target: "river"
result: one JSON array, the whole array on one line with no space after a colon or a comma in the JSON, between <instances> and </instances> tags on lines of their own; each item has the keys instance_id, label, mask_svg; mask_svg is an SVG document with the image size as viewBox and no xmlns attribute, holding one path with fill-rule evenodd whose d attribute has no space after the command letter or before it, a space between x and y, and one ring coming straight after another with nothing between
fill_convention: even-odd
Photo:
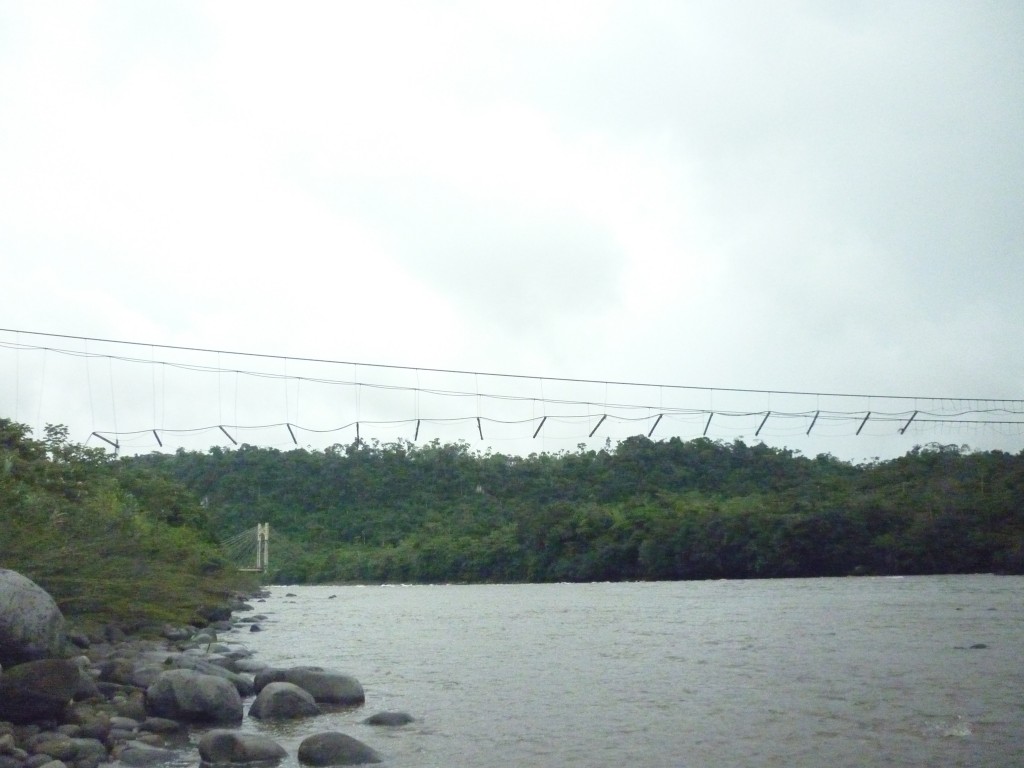
<instances>
[{"instance_id":1,"label":"river","mask_svg":"<svg viewBox=\"0 0 1024 768\"><path fill-rule=\"evenodd\" d=\"M394 768L545 766L663 768L685 766L771 767L1024 766L1024 577L975 576L529 585L272 587L270 598L255 604L264 632L234 634L263 661L276 666L317 665L355 675L366 689L366 707L281 724L246 719L242 728L271 736L288 748L293 766L298 742L322 730L340 730L376 748ZM362 719L380 710L407 710L417 722L395 729L363 725Z\"/></svg>"}]
</instances>

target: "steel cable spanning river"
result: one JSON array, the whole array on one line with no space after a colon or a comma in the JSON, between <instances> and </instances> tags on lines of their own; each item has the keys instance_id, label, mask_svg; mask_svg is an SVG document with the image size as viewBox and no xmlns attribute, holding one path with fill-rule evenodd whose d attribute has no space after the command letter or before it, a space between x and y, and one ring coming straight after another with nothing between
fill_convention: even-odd
<instances>
[{"instance_id":1,"label":"steel cable spanning river","mask_svg":"<svg viewBox=\"0 0 1024 768\"><path fill-rule=\"evenodd\" d=\"M261 631L243 639L259 660L277 666L318 665L356 675L366 688L366 707L282 724L246 719L244 729L269 734L289 749L293 765L296 745L306 734L338 729L371 745L395 768L544 766L725 767L1024 766L1024 577L952 576L940 577L532 585L277 587L255 610L268 616ZM393 730L361 724L364 717L381 710L407 710L417 721Z\"/></svg>"}]
</instances>

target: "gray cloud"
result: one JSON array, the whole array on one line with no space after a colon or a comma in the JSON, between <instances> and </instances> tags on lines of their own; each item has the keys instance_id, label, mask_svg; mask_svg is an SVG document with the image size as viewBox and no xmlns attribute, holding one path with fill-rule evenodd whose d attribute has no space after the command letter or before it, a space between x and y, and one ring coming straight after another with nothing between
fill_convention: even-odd
<instances>
[{"instance_id":1,"label":"gray cloud","mask_svg":"<svg viewBox=\"0 0 1024 768\"><path fill-rule=\"evenodd\" d=\"M10 291L0 326L335 358L547 375L729 387L1020 398L1024 366L1019 354L1024 225L1018 209L1024 183L1024 15L1016 3L667 3L497 4L308 5L286 14L259 4L82 7L62 22L33 7L0 9L0 254ZM1019 449L1019 437L981 428L951 435ZM37 410L13 401L8 388L0 412ZM77 380L73 372L60 379L69 398ZM767 397L750 397L751 408L767 408ZM876 454L910 447L889 441Z\"/></svg>"}]
</instances>

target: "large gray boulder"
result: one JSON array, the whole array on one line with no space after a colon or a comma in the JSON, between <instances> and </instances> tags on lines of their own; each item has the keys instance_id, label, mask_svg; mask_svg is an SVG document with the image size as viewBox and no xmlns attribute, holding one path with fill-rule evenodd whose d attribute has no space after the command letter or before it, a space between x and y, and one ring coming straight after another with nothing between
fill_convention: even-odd
<instances>
[{"instance_id":1,"label":"large gray boulder","mask_svg":"<svg viewBox=\"0 0 1024 768\"><path fill-rule=\"evenodd\" d=\"M187 654L174 654L168 657L168 662L173 668L188 669L204 674L225 678L235 686L241 696L246 697L255 693L252 679L234 672L224 666L219 665L210 659Z\"/></svg>"},{"instance_id":2,"label":"large gray boulder","mask_svg":"<svg viewBox=\"0 0 1024 768\"><path fill-rule=\"evenodd\" d=\"M227 679L183 669L164 671L146 691L146 703L149 714L186 722L235 723L242 719L243 711L242 700L235 686Z\"/></svg>"},{"instance_id":3,"label":"large gray boulder","mask_svg":"<svg viewBox=\"0 0 1024 768\"><path fill-rule=\"evenodd\" d=\"M288 682L298 686L311 694L316 702L353 706L362 705L365 701L365 692L358 680L350 676L317 668L305 667L297 667L285 669L270 668L257 674L254 681L255 690L259 692L267 685L274 682Z\"/></svg>"},{"instance_id":4,"label":"large gray boulder","mask_svg":"<svg viewBox=\"0 0 1024 768\"><path fill-rule=\"evenodd\" d=\"M358 740L339 732L325 732L309 736L301 742L298 749L298 758L300 763L315 766L332 766L355 765L382 762L381 757L376 751Z\"/></svg>"},{"instance_id":5,"label":"large gray boulder","mask_svg":"<svg viewBox=\"0 0 1024 768\"><path fill-rule=\"evenodd\" d=\"M44 659L25 663L5 670L0 675L0 720L16 723L29 723L37 720L56 719L64 712L80 684L80 669L73 661L61 659Z\"/></svg>"},{"instance_id":6,"label":"large gray boulder","mask_svg":"<svg viewBox=\"0 0 1024 768\"><path fill-rule=\"evenodd\" d=\"M64 644L64 619L52 596L28 578L15 571L0 568L0 667L9 667L22 663L61 655Z\"/></svg>"},{"instance_id":7,"label":"large gray boulder","mask_svg":"<svg viewBox=\"0 0 1024 768\"><path fill-rule=\"evenodd\" d=\"M320 714L321 710L317 705L312 695L298 686L288 682L275 682L267 685L260 691L250 708L249 715L261 719L292 719Z\"/></svg>"},{"instance_id":8,"label":"large gray boulder","mask_svg":"<svg viewBox=\"0 0 1024 768\"><path fill-rule=\"evenodd\" d=\"M269 763L279 761L287 756L286 750L270 738L260 735L218 729L207 732L199 741L198 748L203 764L226 764Z\"/></svg>"},{"instance_id":9,"label":"large gray boulder","mask_svg":"<svg viewBox=\"0 0 1024 768\"><path fill-rule=\"evenodd\" d=\"M187 669L200 673L225 678L235 686L241 696L245 697L254 694L252 677L239 674L216 662L216 658L163 650L154 650L120 656L107 659L98 665L99 677L101 681L144 688L151 686L162 673L170 669Z\"/></svg>"}]
</instances>

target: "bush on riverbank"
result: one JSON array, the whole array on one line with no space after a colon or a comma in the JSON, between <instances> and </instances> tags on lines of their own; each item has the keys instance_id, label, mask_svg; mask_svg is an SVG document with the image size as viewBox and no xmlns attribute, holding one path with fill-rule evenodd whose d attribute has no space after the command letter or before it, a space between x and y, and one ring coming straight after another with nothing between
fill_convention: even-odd
<instances>
[{"instance_id":1,"label":"bush on riverbank","mask_svg":"<svg viewBox=\"0 0 1024 768\"><path fill-rule=\"evenodd\" d=\"M69 442L66 428L48 425L44 440L32 439L29 427L0 418L0 508L4 517L0 542L0 566L26 575L52 594L63 614L82 624L116 622L134 627L159 622L186 622L204 606L223 602L228 593L253 586L228 565L210 534L205 511L186 489L162 475L122 464L99 449L91 449Z\"/></svg>"}]
</instances>

